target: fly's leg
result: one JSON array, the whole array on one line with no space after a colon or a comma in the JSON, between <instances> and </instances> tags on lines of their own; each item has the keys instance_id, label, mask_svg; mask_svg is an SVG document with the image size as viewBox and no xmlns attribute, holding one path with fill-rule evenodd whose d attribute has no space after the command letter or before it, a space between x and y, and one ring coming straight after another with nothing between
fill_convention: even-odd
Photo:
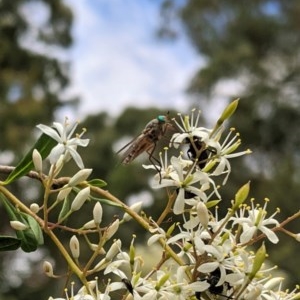
<instances>
[{"instance_id":1,"label":"fly's leg","mask_svg":"<svg viewBox=\"0 0 300 300\"><path fill-rule=\"evenodd\" d=\"M161 166L162 168L160 161L153 156L153 152L154 153L156 147L156 143L154 143L154 145L151 149L147 150L147 152L149 155L149 160L151 163L155 168L159 175L160 180L159 181L160 184L162 180L161 171ZM156 166L156 162L160 167L160 169Z\"/></svg>"}]
</instances>

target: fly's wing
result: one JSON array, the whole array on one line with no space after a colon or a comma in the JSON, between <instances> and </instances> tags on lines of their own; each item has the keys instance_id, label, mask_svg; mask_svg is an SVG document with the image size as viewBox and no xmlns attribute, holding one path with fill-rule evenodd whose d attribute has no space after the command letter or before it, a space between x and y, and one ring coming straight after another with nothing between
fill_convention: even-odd
<instances>
[{"instance_id":1,"label":"fly's wing","mask_svg":"<svg viewBox=\"0 0 300 300\"><path fill-rule=\"evenodd\" d=\"M118 153L126 149L123 155L122 162L124 164L128 164L134 160L138 156L144 152L151 152L155 147L157 141L161 138L165 131L165 125L167 124L163 124L157 119L153 119L147 124L141 134L118 151Z\"/></svg>"},{"instance_id":2,"label":"fly's wing","mask_svg":"<svg viewBox=\"0 0 300 300\"><path fill-rule=\"evenodd\" d=\"M154 145L147 137L146 135L142 133L138 137L134 139L123 147L116 153L119 153L126 149L122 156L122 163L124 164L128 164L132 162L135 158L141 154L146 151L149 151Z\"/></svg>"}]
</instances>

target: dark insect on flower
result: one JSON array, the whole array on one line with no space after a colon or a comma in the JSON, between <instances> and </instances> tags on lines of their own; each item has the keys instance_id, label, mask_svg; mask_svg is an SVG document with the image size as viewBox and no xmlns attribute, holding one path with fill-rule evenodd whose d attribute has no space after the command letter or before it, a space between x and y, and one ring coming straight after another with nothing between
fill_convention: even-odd
<instances>
[{"instance_id":1,"label":"dark insect on flower","mask_svg":"<svg viewBox=\"0 0 300 300\"><path fill-rule=\"evenodd\" d=\"M186 143L188 143L189 147L187 151L187 154L190 160L195 161L197 160L197 164L201 170L205 167L210 155L210 153L214 153L216 151L213 149L206 148L206 147L205 143L198 138L194 137L193 136L193 141L188 138L186 139Z\"/></svg>"},{"instance_id":2,"label":"dark insect on flower","mask_svg":"<svg viewBox=\"0 0 300 300\"><path fill-rule=\"evenodd\" d=\"M210 287L208 289L209 292L214 295L220 296L220 299L234 299L230 296L225 295L222 293L226 293L231 287L229 283L227 282L225 282L221 285L217 285L219 281L221 276L220 269L217 269L210 273L209 274L209 275L202 279L202 281L205 280L210 284ZM196 292L195 295L198 300L202 299L201 298L201 292Z\"/></svg>"},{"instance_id":3,"label":"dark insect on flower","mask_svg":"<svg viewBox=\"0 0 300 300\"><path fill-rule=\"evenodd\" d=\"M158 173L160 174L160 170L156 167L155 163L158 163L160 166L160 162L152 156L155 150L157 142L163 137L166 132L168 125L170 125L168 115L160 115L155 119L151 120L146 126L141 134L120 149L117 153L121 153L124 149L125 151L122 158L122 164L127 164L131 163L134 159L144 152L148 153L150 162L154 165Z\"/></svg>"},{"instance_id":4,"label":"dark insect on flower","mask_svg":"<svg viewBox=\"0 0 300 300\"><path fill-rule=\"evenodd\" d=\"M133 296L133 291L134 291L133 287L131 283L128 279L124 278L123 277L122 281L126 287L126 288Z\"/></svg>"},{"instance_id":5,"label":"dark insect on flower","mask_svg":"<svg viewBox=\"0 0 300 300\"><path fill-rule=\"evenodd\" d=\"M185 190L184 193L184 198L187 199L191 199L197 196L195 193ZM178 194L180 189L178 187L176 190L177 196Z\"/></svg>"}]
</instances>

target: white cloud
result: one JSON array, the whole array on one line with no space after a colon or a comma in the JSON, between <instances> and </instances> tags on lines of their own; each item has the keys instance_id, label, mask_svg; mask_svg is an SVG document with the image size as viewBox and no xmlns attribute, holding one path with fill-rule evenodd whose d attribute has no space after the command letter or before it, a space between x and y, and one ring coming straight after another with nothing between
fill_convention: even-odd
<instances>
[{"instance_id":1,"label":"white cloud","mask_svg":"<svg viewBox=\"0 0 300 300\"><path fill-rule=\"evenodd\" d=\"M182 38L172 43L159 40L154 36L158 25L159 6L151 1L143 0L139 1L131 0L122 1L114 0L110 1L106 0L75 1L69 0L67 2L74 11L75 15L74 33L75 37L75 44L71 51L72 75L73 84L72 92L79 95L82 101L78 114L81 116L86 114L107 111L114 115L121 112L126 106L131 105L141 107L152 106L180 108L187 106L184 91L192 75L202 62L188 43Z\"/></svg>"}]
</instances>

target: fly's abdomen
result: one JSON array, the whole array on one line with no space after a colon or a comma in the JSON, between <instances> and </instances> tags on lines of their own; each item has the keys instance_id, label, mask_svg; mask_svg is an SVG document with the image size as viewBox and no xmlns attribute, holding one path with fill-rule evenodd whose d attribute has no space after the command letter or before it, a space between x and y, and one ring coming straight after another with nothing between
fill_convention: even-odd
<instances>
[{"instance_id":1,"label":"fly's abdomen","mask_svg":"<svg viewBox=\"0 0 300 300\"><path fill-rule=\"evenodd\" d=\"M138 138L132 143L128 149L124 154L123 164L127 164L131 163L134 159L144 152L149 150L154 147L154 144L153 143L147 136L143 135L142 136Z\"/></svg>"}]
</instances>

